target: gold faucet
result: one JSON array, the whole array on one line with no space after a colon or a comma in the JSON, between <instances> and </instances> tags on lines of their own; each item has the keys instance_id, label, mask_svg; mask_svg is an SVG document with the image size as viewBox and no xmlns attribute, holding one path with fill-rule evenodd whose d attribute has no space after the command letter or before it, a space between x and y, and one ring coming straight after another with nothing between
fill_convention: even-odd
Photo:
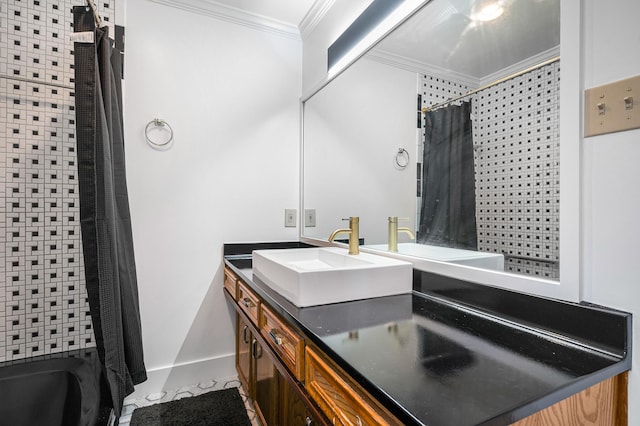
<instances>
[{"instance_id":1,"label":"gold faucet","mask_svg":"<svg viewBox=\"0 0 640 426\"><path fill-rule=\"evenodd\" d=\"M388 230L388 250L392 252L398 252L398 232L404 232L408 234L411 238L415 240L415 236L409 228L405 227L398 227L398 217L389 217ZM405 218L401 220L406 220Z\"/></svg>"},{"instance_id":2,"label":"gold faucet","mask_svg":"<svg viewBox=\"0 0 640 426\"><path fill-rule=\"evenodd\" d=\"M349 248L348 255L355 255L359 254L359 217L352 217L342 220L349 220L349 229L338 229L332 232L329 238L329 241L332 242L338 234L344 233L349 235Z\"/></svg>"}]
</instances>

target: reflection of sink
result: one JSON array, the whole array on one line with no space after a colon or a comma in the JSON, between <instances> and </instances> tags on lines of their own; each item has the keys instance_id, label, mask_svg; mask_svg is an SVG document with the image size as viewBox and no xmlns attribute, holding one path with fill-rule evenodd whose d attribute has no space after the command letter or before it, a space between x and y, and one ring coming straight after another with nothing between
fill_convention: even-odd
<instances>
[{"instance_id":1,"label":"reflection of sink","mask_svg":"<svg viewBox=\"0 0 640 426\"><path fill-rule=\"evenodd\" d=\"M454 263L458 264L502 271L504 270L504 257L502 254L444 247L423 244L411 243L400 243L398 246L398 253L427 259ZM389 247L385 244L379 244L377 245L367 245L362 247L387 251Z\"/></svg>"},{"instance_id":2,"label":"reflection of sink","mask_svg":"<svg viewBox=\"0 0 640 426\"><path fill-rule=\"evenodd\" d=\"M357 255L347 255L347 249L332 247L322 248L287 249L277 250L253 250L253 274L298 307L318 305L406 293L410 293L412 289L412 267L411 263L385 257L364 253Z\"/></svg>"}]
</instances>

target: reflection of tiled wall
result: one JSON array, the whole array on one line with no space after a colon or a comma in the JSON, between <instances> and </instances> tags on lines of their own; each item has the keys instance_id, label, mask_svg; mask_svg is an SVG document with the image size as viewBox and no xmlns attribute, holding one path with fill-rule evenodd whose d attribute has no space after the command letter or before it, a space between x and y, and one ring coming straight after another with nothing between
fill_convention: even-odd
<instances>
[{"instance_id":1,"label":"reflection of tiled wall","mask_svg":"<svg viewBox=\"0 0 640 426\"><path fill-rule=\"evenodd\" d=\"M0 75L35 80L35 83L0 78L0 228L0 253L4 262L0 278L0 362L51 353L94 346L92 329L85 289L80 233L75 144L75 117L73 91L73 44L68 40L72 30L72 6L84 3L74 0L12 0L0 3ZM103 0L97 3L104 18L109 19L113 14L109 0ZM43 83L59 84L70 88L55 87Z\"/></svg>"},{"instance_id":2,"label":"reflection of tiled wall","mask_svg":"<svg viewBox=\"0 0 640 426\"><path fill-rule=\"evenodd\" d=\"M559 117L559 61L484 90L472 96L476 181L476 208L479 250L505 254L505 270L550 278L558 278L559 274ZM423 106L433 105L428 89L440 97L452 87L456 88L448 98L467 91L468 87L423 75ZM435 103L442 102L441 98L435 98Z\"/></svg>"},{"instance_id":3,"label":"reflection of tiled wall","mask_svg":"<svg viewBox=\"0 0 640 426\"><path fill-rule=\"evenodd\" d=\"M474 89L470 87L468 85L445 79L426 75L422 75L422 106L427 107L432 106L462 95Z\"/></svg>"}]
</instances>

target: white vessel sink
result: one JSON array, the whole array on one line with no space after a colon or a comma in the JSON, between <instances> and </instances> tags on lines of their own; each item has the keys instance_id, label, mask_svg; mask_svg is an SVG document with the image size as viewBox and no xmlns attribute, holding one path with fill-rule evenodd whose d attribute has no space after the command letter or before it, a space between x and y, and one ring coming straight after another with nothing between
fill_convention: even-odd
<instances>
[{"instance_id":1,"label":"white vessel sink","mask_svg":"<svg viewBox=\"0 0 640 426\"><path fill-rule=\"evenodd\" d=\"M427 259L453 263L482 268L487 269L492 269L500 271L504 271L504 255L497 253L485 252L428 245L424 244L408 243L400 243L398 246L398 253ZM378 245L367 245L362 247L378 250L387 251L388 247L385 243Z\"/></svg>"},{"instance_id":2,"label":"white vessel sink","mask_svg":"<svg viewBox=\"0 0 640 426\"><path fill-rule=\"evenodd\" d=\"M311 306L406 293L410 293L412 289L412 263L366 253L355 255L349 255L346 249L334 247L318 248L259 250L253 251L253 274L277 292L299 307Z\"/></svg>"}]
</instances>

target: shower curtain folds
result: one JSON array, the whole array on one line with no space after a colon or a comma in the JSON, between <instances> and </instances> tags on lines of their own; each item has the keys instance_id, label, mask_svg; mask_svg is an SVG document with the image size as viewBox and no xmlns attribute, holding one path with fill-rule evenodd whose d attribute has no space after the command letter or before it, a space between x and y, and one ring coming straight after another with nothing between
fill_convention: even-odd
<instances>
[{"instance_id":1,"label":"shower curtain folds","mask_svg":"<svg viewBox=\"0 0 640 426\"><path fill-rule=\"evenodd\" d=\"M470 102L463 102L460 106L454 105L427 112L425 116L425 135L423 161L422 196L419 227L417 239L417 243L473 250L477 250L476 212L474 158Z\"/></svg>"},{"instance_id":2,"label":"shower curtain folds","mask_svg":"<svg viewBox=\"0 0 640 426\"><path fill-rule=\"evenodd\" d=\"M134 391L134 385L146 381L146 370L144 366L136 274L126 180L123 136L120 51L112 47L107 28L95 28L93 12L84 6L73 7L75 32L94 31L94 43L74 43L76 123L81 230L87 291L98 352L116 417L120 416L124 397Z\"/></svg>"}]
</instances>

